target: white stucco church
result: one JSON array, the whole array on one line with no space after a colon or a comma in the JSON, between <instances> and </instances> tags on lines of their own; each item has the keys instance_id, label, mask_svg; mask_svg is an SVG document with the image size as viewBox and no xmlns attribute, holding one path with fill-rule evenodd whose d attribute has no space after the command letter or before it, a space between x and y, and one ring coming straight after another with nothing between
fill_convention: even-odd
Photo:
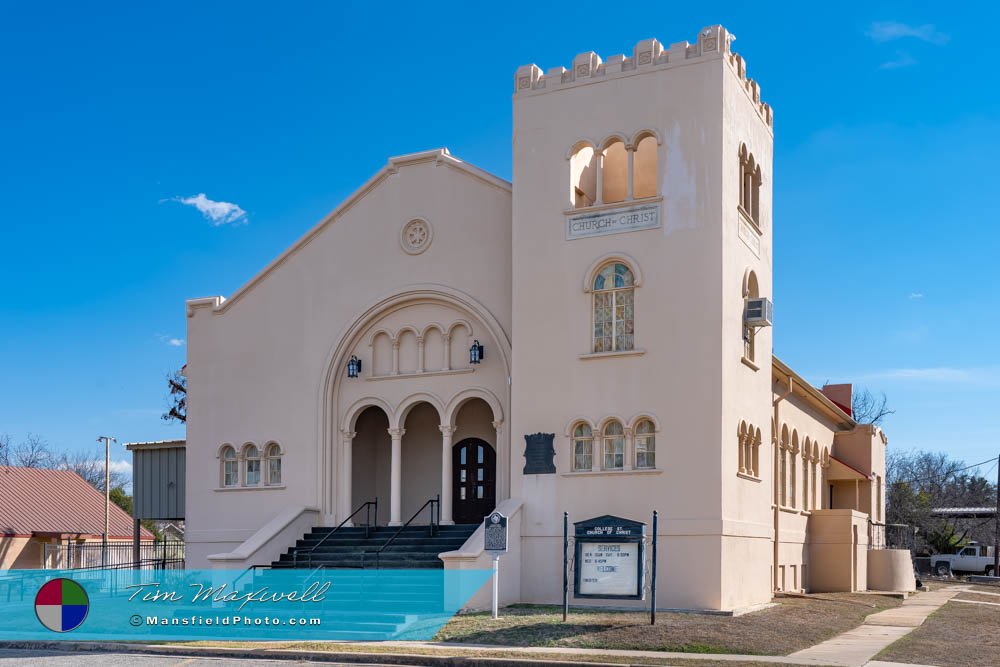
<instances>
[{"instance_id":1,"label":"white stucco church","mask_svg":"<svg viewBox=\"0 0 1000 667\"><path fill-rule=\"evenodd\" d=\"M737 611L768 602L776 590L864 590L872 573L869 539L882 520L885 437L877 428L858 424L850 417L850 386L814 388L773 356L769 314L772 291L772 145L772 114L722 26L710 26L691 44L641 40L628 55L579 54L567 68L518 67L513 80L513 184L440 149L391 158L382 170L232 295L188 300L187 567L243 567L275 561L315 526L336 526L377 497L377 525L401 526L433 498L442 525L477 524L496 507L510 518L510 551L504 560L503 602L559 602L562 589L562 514L576 521L607 515L648 523L653 510L659 511L659 605L670 608ZM490 567L480 530L439 556L445 568Z\"/></svg>"}]
</instances>

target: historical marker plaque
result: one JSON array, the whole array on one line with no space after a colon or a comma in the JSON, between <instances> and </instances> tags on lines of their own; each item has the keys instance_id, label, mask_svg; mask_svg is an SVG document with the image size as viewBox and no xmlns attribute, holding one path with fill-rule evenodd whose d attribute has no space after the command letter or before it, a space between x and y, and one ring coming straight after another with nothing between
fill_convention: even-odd
<instances>
[{"instance_id":1,"label":"historical marker plaque","mask_svg":"<svg viewBox=\"0 0 1000 667\"><path fill-rule=\"evenodd\" d=\"M555 453L554 446L554 433L536 433L525 436L526 446L524 454L525 458L525 465L522 474L553 474L557 471L554 462Z\"/></svg>"},{"instance_id":2,"label":"historical marker plaque","mask_svg":"<svg viewBox=\"0 0 1000 667\"><path fill-rule=\"evenodd\" d=\"M644 556L645 524L613 516L607 515L575 523L575 561L574 596L580 598L644 600Z\"/></svg>"},{"instance_id":3,"label":"historical marker plaque","mask_svg":"<svg viewBox=\"0 0 1000 667\"><path fill-rule=\"evenodd\" d=\"M484 550L489 553L497 555L508 551L508 519L498 511L495 511L484 519Z\"/></svg>"}]
</instances>

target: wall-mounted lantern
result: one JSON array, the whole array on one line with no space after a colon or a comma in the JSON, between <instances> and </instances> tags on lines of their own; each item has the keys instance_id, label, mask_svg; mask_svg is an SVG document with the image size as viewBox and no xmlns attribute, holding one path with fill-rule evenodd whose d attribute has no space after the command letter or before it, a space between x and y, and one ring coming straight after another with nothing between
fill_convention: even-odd
<instances>
[{"instance_id":1,"label":"wall-mounted lantern","mask_svg":"<svg viewBox=\"0 0 1000 667\"><path fill-rule=\"evenodd\" d=\"M484 358L484 346L477 340L475 340L469 350L470 356L470 364L479 364Z\"/></svg>"},{"instance_id":2,"label":"wall-mounted lantern","mask_svg":"<svg viewBox=\"0 0 1000 667\"><path fill-rule=\"evenodd\" d=\"M352 355L347 365L347 372L349 378L357 378L361 372L362 366L362 362L357 357Z\"/></svg>"}]
</instances>

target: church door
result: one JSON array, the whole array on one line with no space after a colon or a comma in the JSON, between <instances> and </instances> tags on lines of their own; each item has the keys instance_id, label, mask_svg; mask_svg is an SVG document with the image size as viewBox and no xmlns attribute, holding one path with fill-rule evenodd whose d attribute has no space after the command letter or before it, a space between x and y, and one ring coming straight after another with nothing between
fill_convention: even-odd
<instances>
[{"instance_id":1,"label":"church door","mask_svg":"<svg viewBox=\"0 0 1000 667\"><path fill-rule=\"evenodd\" d=\"M461 441L453 446L453 520L458 524L467 524L480 523L496 506L496 455L494 449L485 441L475 438L469 438Z\"/></svg>"}]
</instances>

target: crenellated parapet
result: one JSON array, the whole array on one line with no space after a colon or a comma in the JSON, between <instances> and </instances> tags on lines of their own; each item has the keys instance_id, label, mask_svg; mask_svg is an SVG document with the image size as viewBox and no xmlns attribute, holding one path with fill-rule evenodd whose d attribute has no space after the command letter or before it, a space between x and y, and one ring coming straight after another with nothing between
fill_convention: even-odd
<instances>
[{"instance_id":1,"label":"crenellated parapet","mask_svg":"<svg viewBox=\"0 0 1000 667\"><path fill-rule=\"evenodd\" d=\"M578 86L606 79L618 78L645 73L653 69L667 69L710 59L721 59L728 64L740 81L761 117L769 127L773 124L772 108L761 100L759 83L746 77L746 64L741 56L731 51L731 43L736 38L719 24L701 29L696 43L692 44L686 41L671 44L667 50L657 39L642 40L635 45L631 57L621 54L612 56L605 61L595 52L583 52L574 58L571 70L561 66L550 69L544 73L535 63L518 67L515 77L515 96L536 94Z\"/></svg>"}]
</instances>

